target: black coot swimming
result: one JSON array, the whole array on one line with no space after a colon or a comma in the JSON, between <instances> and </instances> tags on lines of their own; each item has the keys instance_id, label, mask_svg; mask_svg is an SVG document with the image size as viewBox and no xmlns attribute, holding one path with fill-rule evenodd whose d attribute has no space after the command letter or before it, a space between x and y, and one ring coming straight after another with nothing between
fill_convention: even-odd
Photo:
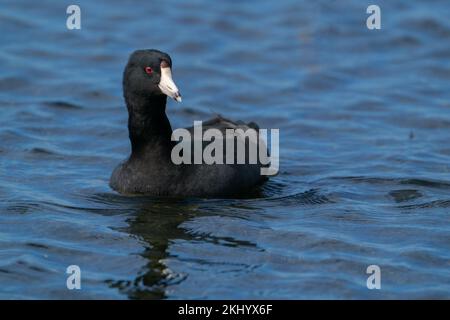
<instances>
[{"instance_id":1,"label":"black coot swimming","mask_svg":"<svg viewBox=\"0 0 450 320\"><path fill-rule=\"evenodd\" d=\"M138 50L132 53L125 68L123 76L123 92L129 115L128 122L129 137L131 142L131 154L128 159L116 167L111 176L110 185L116 191L123 194L141 194L161 197L226 197L254 191L258 185L268 179L260 173L261 164L193 164L174 164L171 158L171 151L177 142L171 140L172 132L171 125L166 115L166 102L167 96L181 103L181 94L172 79L171 71L172 63L170 56L162 51L152 50ZM219 117L203 122L203 130L215 128L223 132L228 128L232 129L241 128L245 130L251 128L258 129L255 123L245 124L241 121L235 122ZM193 127L187 129L193 132ZM246 140L246 147L250 142Z\"/></svg>"}]
</instances>

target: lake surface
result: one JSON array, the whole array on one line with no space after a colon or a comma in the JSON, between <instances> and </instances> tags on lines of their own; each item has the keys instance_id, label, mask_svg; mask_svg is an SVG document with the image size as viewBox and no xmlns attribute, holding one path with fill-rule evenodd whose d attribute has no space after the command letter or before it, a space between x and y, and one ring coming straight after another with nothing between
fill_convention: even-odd
<instances>
[{"instance_id":1,"label":"lake surface","mask_svg":"<svg viewBox=\"0 0 450 320\"><path fill-rule=\"evenodd\" d=\"M66 3L49 1L3 1L0 16L0 110L0 299L79 299L83 298L130 299L313 299L450 298L450 19L449 1L376 1L381 8L382 30L368 30L366 24L368 1L261 1L235 2L198 0L186 2L76 1L81 8L81 30L66 29ZM235 199L188 199L172 200L120 196L107 186L112 169L129 154L127 115L122 97L121 76L129 54L139 48L157 48L172 55L174 78L183 95L183 103L168 102L168 115L174 128L192 125L194 120L205 120L217 114L234 119L257 122L262 128L280 129L280 173L262 187L260 196ZM66 289L66 267L77 264L81 269L81 290ZM381 267L381 290L368 290L366 269L370 264Z\"/></svg>"}]
</instances>

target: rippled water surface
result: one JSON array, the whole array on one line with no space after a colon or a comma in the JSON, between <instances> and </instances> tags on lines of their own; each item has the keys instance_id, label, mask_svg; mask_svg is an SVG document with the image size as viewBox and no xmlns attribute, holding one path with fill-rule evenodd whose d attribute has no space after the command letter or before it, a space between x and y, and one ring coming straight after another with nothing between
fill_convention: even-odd
<instances>
[{"instance_id":1,"label":"rippled water surface","mask_svg":"<svg viewBox=\"0 0 450 320\"><path fill-rule=\"evenodd\" d=\"M159 1L77 1L82 10L82 30L66 30L66 3L49 1L3 1L0 14L0 142L0 298L118 298L340 298L450 298L450 3L446 1L377 1L382 11L382 30L369 31L365 25L367 1L252 1L238 2L196 0L187 2ZM168 114L174 128L191 125L194 120L204 120L218 113L233 119L257 122L262 128L280 128L281 173L263 186L261 198L169 200L120 196L108 188L109 173L129 153L126 110L122 99L121 75L129 53L138 48L156 48L169 52L174 60L174 77L183 94L183 104L169 102ZM66 267L75 263L82 269L82 290L69 291L66 287ZM366 268L373 263L382 269L382 290L368 290Z\"/></svg>"}]
</instances>

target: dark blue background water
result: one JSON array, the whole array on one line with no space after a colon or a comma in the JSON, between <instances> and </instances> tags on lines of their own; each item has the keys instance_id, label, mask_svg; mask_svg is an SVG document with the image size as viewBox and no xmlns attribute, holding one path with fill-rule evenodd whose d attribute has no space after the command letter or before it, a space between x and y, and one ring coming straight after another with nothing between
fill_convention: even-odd
<instances>
[{"instance_id":1,"label":"dark blue background water","mask_svg":"<svg viewBox=\"0 0 450 320\"><path fill-rule=\"evenodd\" d=\"M432 298L450 298L450 62L450 3L446 1L375 1L382 9L382 30L370 31L365 26L367 1L197 1L76 1L81 8L82 30L66 30L66 8L70 3L47 1L3 1L0 7L0 298ZM257 122L262 128L280 128L281 172L263 188L263 198L218 200L184 199L176 202L118 195L108 188L108 178L115 165L130 153L126 125L127 116L121 94L121 75L129 53L138 48L156 48L170 53L174 62L174 77L185 99L182 104L169 103L168 112L173 127L190 126L194 120L204 120L217 113L235 119ZM82 269L82 290L70 292L66 287L66 267L75 263ZM366 267L372 264L381 266L382 290L366 289Z\"/></svg>"}]
</instances>

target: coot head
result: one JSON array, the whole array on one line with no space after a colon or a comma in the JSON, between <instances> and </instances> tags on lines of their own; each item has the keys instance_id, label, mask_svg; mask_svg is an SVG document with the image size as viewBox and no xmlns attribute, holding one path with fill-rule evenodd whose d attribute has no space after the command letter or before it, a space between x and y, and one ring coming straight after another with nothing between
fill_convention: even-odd
<instances>
[{"instance_id":1,"label":"coot head","mask_svg":"<svg viewBox=\"0 0 450 320\"><path fill-rule=\"evenodd\" d=\"M126 100L139 98L150 99L158 99L166 95L181 103L181 95L172 78L172 61L169 55L161 51L150 49L152 50L136 50L130 57L124 72L123 83L124 93Z\"/></svg>"}]
</instances>

